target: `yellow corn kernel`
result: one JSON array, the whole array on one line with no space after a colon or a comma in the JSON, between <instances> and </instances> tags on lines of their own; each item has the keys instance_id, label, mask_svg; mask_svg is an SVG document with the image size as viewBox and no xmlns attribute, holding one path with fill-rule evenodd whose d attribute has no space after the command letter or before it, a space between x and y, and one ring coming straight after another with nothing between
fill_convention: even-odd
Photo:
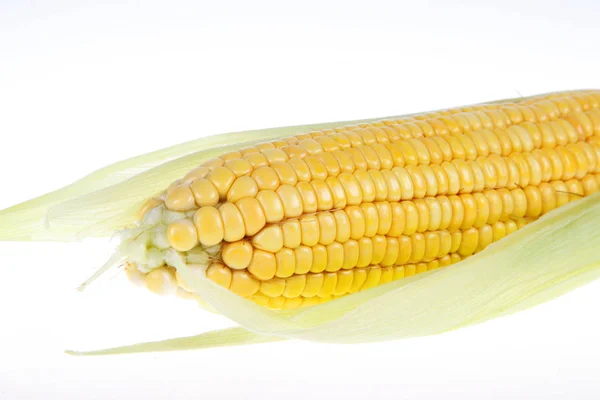
<instances>
[{"instance_id":1,"label":"yellow corn kernel","mask_svg":"<svg viewBox=\"0 0 600 400\"><path fill-rule=\"evenodd\" d=\"M190 189L194 197L195 202L198 207L209 206L214 206L218 204L219 200L219 194L215 186L207 179L201 178L194 181L190 183Z\"/></svg>"},{"instance_id":2,"label":"yellow corn kernel","mask_svg":"<svg viewBox=\"0 0 600 400\"><path fill-rule=\"evenodd\" d=\"M243 297L249 297L259 291L260 286L260 282L245 271L239 271L237 270L232 272L231 283L229 289L235 293Z\"/></svg>"},{"instance_id":3,"label":"yellow corn kernel","mask_svg":"<svg viewBox=\"0 0 600 400\"><path fill-rule=\"evenodd\" d=\"M285 184L278 187L276 191L283 205L284 214L286 218L290 218L299 217L303 212L302 203L302 199L298 191L295 187L290 185Z\"/></svg>"},{"instance_id":4,"label":"yellow corn kernel","mask_svg":"<svg viewBox=\"0 0 600 400\"><path fill-rule=\"evenodd\" d=\"M296 185L298 178L292 166L291 166L286 162L279 162L271 164L271 168L274 170L277 175L280 184Z\"/></svg>"},{"instance_id":5,"label":"yellow corn kernel","mask_svg":"<svg viewBox=\"0 0 600 400\"><path fill-rule=\"evenodd\" d=\"M259 190L259 188L254 179L248 176L241 176L236 179L227 193L227 201L232 203L237 201L246 197L255 197Z\"/></svg>"},{"instance_id":6,"label":"yellow corn kernel","mask_svg":"<svg viewBox=\"0 0 600 400\"><path fill-rule=\"evenodd\" d=\"M302 241L302 226L298 220L289 220L281 225L283 236L283 245L288 248L295 248L301 245Z\"/></svg>"},{"instance_id":7,"label":"yellow corn kernel","mask_svg":"<svg viewBox=\"0 0 600 400\"><path fill-rule=\"evenodd\" d=\"M252 238L252 243L255 248L263 250L274 253L280 250L284 245L284 234L282 228L278 225L272 225L268 226L262 230Z\"/></svg>"},{"instance_id":8,"label":"yellow corn kernel","mask_svg":"<svg viewBox=\"0 0 600 400\"><path fill-rule=\"evenodd\" d=\"M156 294L163 295L167 295L174 294L177 289L177 285L174 271L172 268L164 267L159 267L149 272L145 277L145 283L147 288L152 292Z\"/></svg>"},{"instance_id":9,"label":"yellow corn kernel","mask_svg":"<svg viewBox=\"0 0 600 400\"><path fill-rule=\"evenodd\" d=\"M298 298L303 291L306 285L306 275L294 275L294 276L287 278L285 288L283 292L283 296L287 298Z\"/></svg>"},{"instance_id":10,"label":"yellow corn kernel","mask_svg":"<svg viewBox=\"0 0 600 400\"><path fill-rule=\"evenodd\" d=\"M324 271L331 272L337 271L342 268L344 261L344 246L338 242L334 242L326 246L327 252L327 264Z\"/></svg>"},{"instance_id":11,"label":"yellow corn kernel","mask_svg":"<svg viewBox=\"0 0 600 400\"><path fill-rule=\"evenodd\" d=\"M175 211L186 211L194 209L196 205L194 196L189 186L184 184L176 186L169 191L168 192L165 198L165 204L167 209Z\"/></svg>"},{"instance_id":12,"label":"yellow corn kernel","mask_svg":"<svg viewBox=\"0 0 600 400\"><path fill-rule=\"evenodd\" d=\"M210 168L202 166L194 169L187 173L182 180L183 183L191 183L196 180L204 178L210 173Z\"/></svg>"},{"instance_id":13,"label":"yellow corn kernel","mask_svg":"<svg viewBox=\"0 0 600 400\"><path fill-rule=\"evenodd\" d=\"M312 248L305 246L300 246L294 249L295 257L295 274L299 274L303 275L309 272L312 266L313 260L313 253Z\"/></svg>"},{"instance_id":14,"label":"yellow corn kernel","mask_svg":"<svg viewBox=\"0 0 600 400\"><path fill-rule=\"evenodd\" d=\"M259 232L266 224L266 216L260 204L256 198L250 197L245 197L236 202L236 205L240 212L243 218L245 231L247 236L252 236Z\"/></svg>"},{"instance_id":15,"label":"yellow corn kernel","mask_svg":"<svg viewBox=\"0 0 600 400\"><path fill-rule=\"evenodd\" d=\"M305 285L302 294L303 297L309 298L317 296L323 284L324 280L324 275L321 273L312 273L307 275Z\"/></svg>"},{"instance_id":16,"label":"yellow corn kernel","mask_svg":"<svg viewBox=\"0 0 600 400\"><path fill-rule=\"evenodd\" d=\"M271 190L261 190L256 197L260 204L265 214L266 220L269 223L277 222L281 221L284 217L284 211L283 204L280 198L277 193Z\"/></svg>"},{"instance_id":17,"label":"yellow corn kernel","mask_svg":"<svg viewBox=\"0 0 600 400\"><path fill-rule=\"evenodd\" d=\"M323 273L323 282L320 289L317 294L317 296L322 298L327 297L332 295L335 288L337 284L337 273L333 272L329 273Z\"/></svg>"},{"instance_id":18,"label":"yellow corn kernel","mask_svg":"<svg viewBox=\"0 0 600 400\"><path fill-rule=\"evenodd\" d=\"M213 207L207 206L206 207L202 207L194 213L193 222L197 232L199 242L204 246L211 246L219 244L223 240L225 232L224 227L224 223L220 211Z\"/></svg>"},{"instance_id":19,"label":"yellow corn kernel","mask_svg":"<svg viewBox=\"0 0 600 400\"><path fill-rule=\"evenodd\" d=\"M317 197L315 191L311 185L307 182L300 182L295 186L302 200L302 205L304 213L308 214L313 213L317 211L318 205Z\"/></svg>"},{"instance_id":20,"label":"yellow corn kernel","mask_svg":"<svg viewBox=\"0 0 600 400\"><path fill-rule=\"evenodd\" d=\"M206 277L221 286L226 288L230 288L232 280L232 270L220 263L212 263L208 268L206 272Z\"/></svg>"},{"instance_id":21,"label":"yellow corn kernel","mask_svg":"<svg viewBox=\"0 0 600 400\"><path fill-rule=\"evenodd\" d=\"M372 288L378 285L381 279L381 272L382 272L380 268L369 268L368 270L366 279L361 289L364 290Z\"/></svg>"},{"instance_id":22,"label":"yellow corn kernel","mask_svg":"<svg viewBox=\"0 0 600 400\"><path fill-rule=\"evenodd\" d=\"M311 214L302 216L299 220L301 231L301 242L303 245L311 247L319 243L320 235L320 231L319 222L317 218L314 214Z\"/></svg>"},{"instance_id":23,"label":"yellow corn kernel","mask_svg":"<svg viewBox=\"0 0 600 400\"><path fill-rule=\"evenodd\" d=\"M223 261L230 268L239 270L246 269L250 264L253 258L253 247L248 241L238 241L231 243L226 243L222 246L221 255Z\"/></svg>"},{"instance_id":24,"label":"yellow corn kernel","mask_svg":"<svg viewBox=\"0 0 600 400\"><path fill-rule=\"evenodd\" d=\"M185 219L183 220L177 221L170 224L167 229L167 236L170 246L179 251L186 251L190 250L198 244L198 235L195 226L190 220Z\"/></svg>"},{"instance_id":25,"label":"yellow corn kernel","mask_svg":"<svg viewBox=\"0 0 600 400\"><path fill-rule=\"evenodd\" d=\"M292 275L295 271L295 256L294 251L288 248L283 248L276 253L275 257L277 265L275 276L282 278L288 277Z\"/></svg>"},{"instance_id":26,"label":"yellow corn kernel","mask_svg":"<svg viewBox=\"0 0 600 400\"><path fill-rule=\"evenodd\" d=\"M275 275L277 269L277 265L275 255L271 253L260 250L255 250L252 254L252 258L247 268L250 273L255 277L260 280L267 280L272 279Z\"/></svg>"},{"instance_id":27,"label":"yellow corn kernel","mask_svg":"<svg viewBox=\"0 0 600 400\"><path fill-rule=\"evenodd\" d=\"M278 278L275 278L260 282L260 292L269 297L274 297L272 298L278 297L282 295L285 288L285 280Z\"/></svg>"},{"instance_id":28,"label":"yellow corn kernel","mask_svg":"<svg viewBox=\"0 0 600 400\"><path fill-rule=\"evenodd\" d=\"M223 203L218 210L223 221L224 233L224 240L230 242L236 241L242 239L245 235L245 229L243 217L239 209L233 203Z\"/></svg>"}]
</instances>

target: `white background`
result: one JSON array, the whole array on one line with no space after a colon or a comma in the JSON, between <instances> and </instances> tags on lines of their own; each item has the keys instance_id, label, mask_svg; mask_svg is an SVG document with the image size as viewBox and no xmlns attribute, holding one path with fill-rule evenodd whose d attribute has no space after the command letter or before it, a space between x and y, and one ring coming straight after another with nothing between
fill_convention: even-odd
<instances>
[{"instance_id":1,"label":"white background","mask_svg":"<svg viewBox=\"0 0 600 400\"><path fill-rule=\"evenodd\" d=\"M208 134L267 127L401 114L556 90L600 87L600 4L595 1L345 1L204 1L106 1L0 1L0 209L62 186L111 162ZM600 397L600 312L600 281L528 312L440 336L389 343L350 346L290 342L180 353L81 358L62 355L65 348L93 348L193 334L230 324L176 299L162 299L129 287L121 275L105 281L81 295L73 289L110 254L113 244L103 240L80 243L0 243L0 399L264 399L596 399Z\"/></svg>"}]
</instances>

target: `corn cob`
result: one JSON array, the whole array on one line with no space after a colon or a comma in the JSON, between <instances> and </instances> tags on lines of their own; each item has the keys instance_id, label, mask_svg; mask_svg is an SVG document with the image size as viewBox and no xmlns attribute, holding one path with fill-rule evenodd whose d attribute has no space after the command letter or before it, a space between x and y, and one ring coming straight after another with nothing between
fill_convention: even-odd
<instances>
[{"instance_id":1,"label":"corn cob","mask_svg":"<svg viewBox=\"0 0 600 400\"><path fill-rule=\"evenodd\" d=\"M198 166L140 207L138 227L125 232L123 251L128 257L128 275L134 280L144 282L151 291L162 294L193 292L168 257L175 252L195 273L261 305L275 309L287 309L316 304L461 261L560 206L598 191L600 180L600 91L586 91L540 96L522 100L467 107L388 120L309 132L229 152Z\"/></svg>"}]
</instances>

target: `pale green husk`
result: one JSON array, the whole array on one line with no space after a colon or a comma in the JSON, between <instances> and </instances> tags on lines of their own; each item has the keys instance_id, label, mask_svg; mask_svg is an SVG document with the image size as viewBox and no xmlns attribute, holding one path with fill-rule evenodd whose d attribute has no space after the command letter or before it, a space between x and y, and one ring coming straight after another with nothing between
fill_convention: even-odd
<instances>
[{"instance_id":1,"label":"pale green husk","mask_svg":"<svg viewBox=\"0 0 600 400\"><path fill-rule=\"evenodd\" d=\"M142 343L135 345L127 346L126 353L158 352L195 349L254 344L285 340L285 338L280 338L263 335L258 335L242 328L229 328L223 330L208 332L199 335L166 340L149 343ZM122 348L111 349L87 352L66 351L67 354L74 355L98 355L123 354Z\"/></svg>"},{"instance_id":2,"label":"pale green husk","mask_svg":"<svg viewBox=\"0 0 600 400\"><path fill-rule=\"evenodd\" d=\"M205 137L115 163L92 173L72 184L50 193L0 211L0 241L71 241L89 237L110 237L116 231L134 222L136 213L142 203L148 198L165 189L168 185L205 161L226 152L249 146L257 142L268 141L318 129L322 129L378 120L383 118L303 125L237 132Z\"/></svg>"},{"instance_id":3,"label":"pale green husk","mask_svg":"<svg viewBox=\"0 0 600 400\"><path fill-rule=\"evenodd\" d=\"M350 343L381 341L437 334L515 313L555 298L600 277L600 192L564 206L492 245L482 252L453 266L410 277L309 308L283 312L272 311L245 300L205 279L197 279L184 264L176 266L185 280L210 304L219 312L240 324L247 332L224 330L196 336L90 352L72 352L72 354L118 354L134 352L179 350L265 342L286 339L297 339L323 342Z\"/></svg>"},{"instance_id":4,"label":"pale green husk","mask_svg":"<svg viewBox=\"0 0 600 400\"><path fill-rule=\"evenodd\" d=\"M314 130L378 121L384 119L396 119L410 115L402 115L350 121L343 121L238 132L205 137L118 162L94 172L66 187L0 211L0 241L71 241L89 237L110 237L115 232L134 222L136 213L142 203L148 198L163 190L171 183L204 161L228 151L249 146L253 143L272 140ZM504 99L495 102L511 101L516 99Z\"/></svg>"}]
</instances>

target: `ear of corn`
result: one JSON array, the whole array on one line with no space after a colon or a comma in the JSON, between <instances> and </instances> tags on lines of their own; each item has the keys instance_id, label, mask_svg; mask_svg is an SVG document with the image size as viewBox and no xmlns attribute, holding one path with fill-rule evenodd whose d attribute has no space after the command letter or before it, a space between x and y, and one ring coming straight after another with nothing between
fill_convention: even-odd
<instances>
[{"instance_id":1,"label":"ear of corn","mask_svg":"<svg viewBox=\"0 0 600 400\"><path fill-rule=\"evenodd\" d=\"M562 248L549 240L578 225L572 236L593 238L586 217L596 205L600 180L600 92L580 90L402 117L264 131L202 139L205 149L176 155L173 150L165 163L150 165L137 175L100 184L97 191L85 193L83 184L72 200L48 202L49 236L76 238L107 235L126 226L117 254L81 288L121 260L128 263L128 276L159 294L178 293L187 298L197 298L254 332L272 336L343 342L381 340L432 334L483 321L539 303L596 277L598 268L592 246L581 248L575 266L554 258L552 266L540 267L549 248ZM205 336L184 342L192 346L206 346ZM521 254L515 246L528 243L527 254ZM449 313L444 299L454 301ZM237 333L230 337L232 343L240 340ZM245 335L243 341L261 341ZM514 268L527 259L527 267Z\"/></svg>"}]
</instances>

